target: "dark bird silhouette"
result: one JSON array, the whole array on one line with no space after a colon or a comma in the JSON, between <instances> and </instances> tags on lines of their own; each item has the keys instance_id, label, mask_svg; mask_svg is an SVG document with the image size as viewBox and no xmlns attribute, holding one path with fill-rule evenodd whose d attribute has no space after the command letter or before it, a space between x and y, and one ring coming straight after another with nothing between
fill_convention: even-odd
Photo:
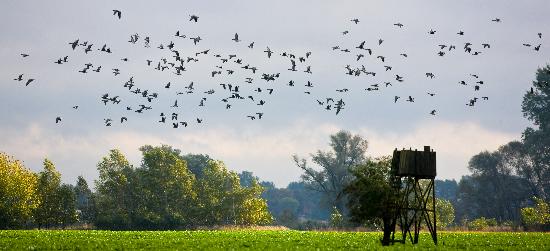
<instances>
[{"instance_id":1,"label":"dark bird silhouette","mask_svg":"<svg viewBox=\"0 0 550 251\"><path fill-rule=\"evenodd\" d=\"M530 47L531 47L531 44L525 43L523 43L523 46Z\"/></svg>"},{"instance_id":2,"label":"dark bird silhouette","mask_svg":"<svg viewBox=\"0 0 550 251\"><path fill-rule=\"evenodd\" d=\"M22 81L23 79L23 74L20 74L17 78L13 79L17 81Z\"/></svg>"},{"instance_id":3,"label":"dark bird silhouette","mask_svg":"<svg viewBox=\"0 0 550 251\"><path fill-rule=\"evenodd\" d=\"M428 34L431 34L432 35L436 33L436 31L432 29L431 28L429 32L428 30Z\"/></svg>"},{"instance_id":4,"label":"dark bird silhouette","mask_svg":"<svg viewBox=\"0 0 550 251\"><path fill-rule=\"evenodd\" d=\"M460 31L456 34L460 35L464 35L464 32L462 31Z\"/></svg>"},{"instance_id":5,"label":"dark bird silhouette","mask_svg":"<svg viewBox=\"0 0 550 251\"><path fill-rule=\"evenodd\" d=\"M189 21L199 22L198 21L199 17L195 15L191 15Z\"/></svg>"},{"instance_id":6,"label":"dark bird silhouette","mask_svg":"<svg viewBox=\"0 0 550 251\"><path fill-rule=\"evenodd\" d=\"M435 97L435 93L432 93L428 92L427 94L433 97L434 95Z\"/></svg>"},{"instance_id":7,"label":"dark bird silhouette","mask_svg":"<svg viewBox=\"0 0 550 251\"><path fill-rule=\"evenodd\" d=\"M410 102L414 102L414 98L412 96L408 96L408 99L405 101Z\"/></svg>"},{"instance_id":8,"label":"dark bird silhouette","mask_svg":"<svg viewBox=\"0 0 550 251\"><path fill-rule=\"evenodd\" d=\"M291 60L291 64L292 64L291 68L287 70L294 71L298 71L296 69L296 65L295 60Z\"/></svg>"},{"instance_id":9,"label":"dark bird silhouette","mask_svg":"<svg viewBox=\"0 0 550 251\"><path fill-rule=\"evenodd\" d=\"M120 10L113 10L113 15L118 17L118 19L121 19L121 16L122 14Z\"/></svg>"},{"instance_id":10,"label":"dark bird silhouette","mask_svg":"<svg viewBox=\"0 0 550 251\"><path fill-rule=\"evenodd\" d=\"M392 25L399 27L400 28L402 28L404 25L400 23L396 23Z\"/></svg>"},{"instance_id":11,"label":"dark bird silhouette","mask_svg":"<svg viewBox=\"0 0 550 251\"><path fill-rule=\"evenodd\" d=\"M378 42L379 46L380 45L382 44L384 40L383 39L379 39Z\"/></svg>"},{"instance_id":12,"label":"dark bird silhouette","mask_svg":"<svg viewBox=\"0 0 550 251\"><path fill-rule=\"evenodd\" d=\"M408 57L408 55L404 53L399 54L404 57Z\"/></svg>"},{"instance_id":13,"label":"dark bird silhouette","mask_svg":"<svg viewBox=\"0 0 550 251\"><path fill-rule=\"evenodd\" d=\"M365 49L364 46L366 41L362 41L359 46L355 47L358 49Z\"/></svg>"},{"instance_id":14,"label":"dark bird silhouette","mask_svg":"<svg viewBox=\"0 0 550 251\"><path fill-rule=\"evenodd\" d=\"M200 40L203 40L199 37L201 36L196 36L198 37L191 38L189 39L193 40L195 46L199 41L200 43Z\"/></svg>"},{"instance_id":15,"label":"dark bird silhouette","mask_svg":"<svg viewBox=\"0 0 550 251\"><path fill-rule=\"evenodd\" d=\"M436 115L436 110L433 110L429 113L432 115Z\"/></svg>"},{"instance_id":16,"label":"dark bird silhouette","mask_svg":"<svg viewBox=\"0 0 550 251\"><path fill-rule=\"evenodd\" d=\"M377 58L380 58L382 62L385 62L385 57L383 56L377 56Z\"/></svg>"},{"instance_id":17,"label":"dark bird silhouette","mask_svg":"<svg viewBox=\"0 0 550 251\"><path fill-rule=\"evenodd\" d=\"M248 47L248 48L253 49L254 45L254 42L253 42L249 44Z\"/></svg>"},{"instance_id":18,"label":"dark bird silhouette","mask_svg":"<svg viewBox=\"0 0 550 251\"><path fill-rule=\"evenodd\" d=\"M312 66L307 66L305 71L303 72L307 73L312 74L311 67Z\"/></svg>"},{"instance_id":19,"label":"dark bird silhouette","mask_svg":"<svg viewBox=\"0 0 550 251\"><path fill-rule=\"evenodd\" d=\"M490 21L497 22L501 22L501 19L500 18L496 18Z\"/></svg>"},{"instance_id":20,"label":"dark bird silhouette","mask_svg":"<svg viewBox=\"0 0 550 251\"><path fill-rule=\"evenodd\" d=\"M237 33L235 33L234 38L232 40L236 42L240 42L242 40L239 40L239 37Z\"/></svg>"},{"instance_id":21,"label":"dark bird silhouette","mask_svg":"<svg viewBox=\"0 0 550 251\"><path fill-rule=\"evenodd\" d=\"M24 58L29 56L29 54L21 53L20 55Z\"/></svg>"},{"instance_id":22,"label":"dark bird silhouette","mask_svg":"<svg viewBox=\"0 0 550 251\"><path fill-rule=\"evenodd\" d=\"M73 50L79 45L78 42L79 44L79 39L78 39L73 42L69 43L71 46Z\"/></svg>"},{"instance_id":23,"label":"dark bird silhouette","mask_svg":"<svg viewBox=\"0 0 550 251\"><path fill-rule=\"evenodd\" d=\"M390 66L384 66L386 71L390 70L393 68Z\"/></svg>"},{"instance_id":24,"label":"dark bird silhouette","mask_svg":"<svg viewBox=\"0 0 550 251\"><path fill-rule=\"evenodd\" d=\"M485 43L481 45L484 47L482 48L490 48L490 44Z\"/></svg>"},{"instance_id":25,"label":"dark bird silhouette","mask_svg":"<svg viewBox=\"0 0 550 251\"><path fill-rule=\"evenodd\" d=\"M25 85L26 86L27 86L36 79L28 79Z\"/></svg>"},{"instance_id":26,"label":"dark bird silhouette","mask_svg":"<svg viewBox=\"0 0 550 251\"><path fill-rule=\"evenodd\" d=\"M396 80L400 82L402 82L403 81L403 77L402 77L398 75L396 75Z\"/></svg>"},{"instance_id":27,"label":"dark bird silhouette","mask_svg":"<svg viewBox=\"0 0 550 251\"><path fill-rule=\"evenodd\" d=\"M60 122L61 122L62 118L61 120L61 117L56 117L55 121L56 123L56 124Z\"/></svg>"},{"instance_id":28,"label":"dark bird silhouette","mask_svg":"<svg viewBox=\"0 0 550 251\"><path fill-rule=\"evenodd\" d=\"M126 120L127 122L127 117L121 117L120 122L121 123L125 122Z\"/></svg>"},{"instance_id":29,"label":"dark bird silhouette","mask_svg":"<svg viewBox=\"0 0 550 251\"><path fill-rule=\"evenodd\" d=\"M355 18L355 19L350 20L356 24L358 24L359 21L360 23L359 19Z\"/></svg>"},{"instance_id":30,"label":"dark bird silhouette","mask_svg":"<svg viewBox=\"0 0 550 251\"><path fill-rule=\"evenodd\" d=\"M535 52L536 51L539 51L540 50L541 44L540 44L534 47Z\"/></svg>"},{"instance_id":31,"label":"dark bird silhouette","mask_svg":"<svg viewBox=\"0 0 550 251\"><path fill-rule=\"evenodd\" d=\"M395 96L394 98L394 102L395 104L400 97L399 96Z\"/></svg>"},{"instance_id":32,"label":"dark bird silhouette","mask_svg":"<svg viewBox=\"0 0 550 251\"><path fill-rule=\"evenodd\" d=\"M267 49L263 52L266 52L268 57L269 58L270 58L273 52L271 51L269 47L267 47Z\"/></svg>"},{"instance_id":33,"label":"dark bird silhouette","mask_svg":"<svg viewBox=\"0 0 550 251\"><path fill-rule=\"evenodd\" d=\"M542 37L542 33L538 32L540 33L537 34L540 40Z\"/></svg>"}]
</instances>

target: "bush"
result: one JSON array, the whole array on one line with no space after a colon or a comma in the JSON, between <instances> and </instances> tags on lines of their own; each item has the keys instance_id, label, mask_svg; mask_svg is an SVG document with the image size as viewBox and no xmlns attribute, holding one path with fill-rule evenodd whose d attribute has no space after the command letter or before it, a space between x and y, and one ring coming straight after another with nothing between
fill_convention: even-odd
<instances>
[{"instance_id":1,"label":"bush","mask_svg":"<svg viewBox=\"0 0 550 251\"><path fill-rule=\"evenodd\" d=\"M543 230L549 228L550 222L550 208L548 204L544 200L534 197L533 199L535 202L535 207L526 207L521 209L522 222L527 229L532 230Z\"/></svg>"},{"instance_id":2,"label":"bush","mask_svg":"<svg viewBox=\"0 0 550 251\"><path fill-rule=\"evenodd\" d=\"M487 219L485 217L481 217L479 218L474 220L468 223L468 228L471 230L478 231L487 229L490 226L496 226L497 224L495 218Z\"/></svg>"}]
</instances>

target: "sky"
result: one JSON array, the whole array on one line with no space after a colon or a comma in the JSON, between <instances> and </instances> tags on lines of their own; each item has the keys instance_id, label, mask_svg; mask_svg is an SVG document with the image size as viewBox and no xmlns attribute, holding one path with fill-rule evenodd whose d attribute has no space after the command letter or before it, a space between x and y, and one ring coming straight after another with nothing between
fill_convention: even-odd
<instances>
[{"instance_id":1,"label":"sky","mask_svg":"<svg viewBox=\"0 0 550 251\"><path fill-rule=\"evenodd\" d=\"M512 140L520 140L522 131L532 124L522 117L521 100L535 78L535 70L549 63L550 53L550 2L544 0L534 1L434 1L247 1L47 1L5 0L0 2L0 94L0 150L22 161L33 171L41 171L44 158L53 160L65 183L76 183L76 176L83 175L89 182L97 178L96 164L112 149L120 149L135 167L140 165L139 146L168 144L186 153L207 154L224 162L233 171L251 171L262 180L273 181L278 188L300 179L301 170L291 161L293 153L306 158L318 150L329 151L329 136L342 129L369 140L367 155L373 157L391 154L394 148L419 148L429 144L437 153L437 179L459 179L468 173L468 161L474 155L484 150L492 151ZM177 76L174 69L156 70L158 63L170 67L162 59L175 63L174 53L165 47L171 42L183 58L191 57L198 60L184 63L186 70ZM242 99L228 99L232 94L219 84L239 86ZM377 75L347 76L347 64L352 69L362 68ZM159 95L150 102L133 92L138 88ZM82 43L93 44L88 54L80 44L73 50L69 44L77 39ZM118 96L119 104L101 102L103 94ZM296 71L289 71L291 60L284 53L296 55ZM336 114L335 103L326 99L343 100L345 106ZM280 74L274 81L262 80L264 74ZM174 121L187 123L188 127L171 128ZM363 40L372 53L356 48ZM134 33L140 35L136 44L128 42ZM135 86L130 90L123 85L132 78ZM440 49L439 45L456 45L454 50ZM153 108L136 114L141 104ZM471 43L472 53L464 52L465 43ZM80 72L88 62L92 65L86 74ZM66 55L69 59L61 64L53 63ZM121 19L112 14L114 9L122 11ZM474 106L465 105L475 97L479 98ZM258 68L256 73L242 67L246 65ZM268 46L274 53L269 59L265 51ZM199 16L198 22L188 21L191 15ZM195 45L190 38L198 36L202 39ZM105 44L113 53L98 50ZM145 47L145 36L150 38L150 48ZM166 123L159 123L162 112L166 117ZM308 52L312 53L302 62L298 61ZM192 82L193 94L185 88ZM178 113L178 120L172 120L172 113ZM105 119L112 119L111 126L106 126ZM396 81L396 74L404 78L402 82ZM240 42L232 41L237 32ZM428 78L425 73L433 73L435 78ZM25 87L28 78L36 79ZM177 31L187 37L175 37ZM118 69L120 74L115 76L112 69ZM212 71L222 71L212 78ZM177 99L179 107L171 107ZM410 95L415 102L406 102ZM21 73L23 81L15 80ZM312 73L304 72L309 65ZM378 85L378 90L366 91ZM357 61L357 54L365 55ZM120 117L128 120L120 124ZM101 66L100 72L91 71Z\"/></svg>"}]
</instances>

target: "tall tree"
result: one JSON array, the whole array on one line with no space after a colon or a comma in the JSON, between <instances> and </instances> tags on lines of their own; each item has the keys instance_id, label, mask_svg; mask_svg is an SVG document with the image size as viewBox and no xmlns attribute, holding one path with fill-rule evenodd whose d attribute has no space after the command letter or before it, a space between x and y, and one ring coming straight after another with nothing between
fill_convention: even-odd
<instances>
[{"instance_id":1,"label":"tall tree","mask_svg":"<svg viewBox=\"0 0 550 251\"><path fill-rule=\"evenodd\" d=\"M60 204L59 209L56 214L57 221L64 229L68 225L72 224L77 222L78 217L76 209L76 195L74 189L71 185L63 184L58 188L56 193Z\"/></svg>"},{"instance_id":2,"label":"tall tree","mask_svg":"<svg viewBox=\"0 0 550 251\"><path fill-rule=\"evenodd\" d=\"M308 165L306 159L301 159L296 155L293 156L296 165L304 171L301 178L310 188L323 193L330 207L336 207L338 211L346 215L347 210L345 209L346 200L344 192L344 188L353 180L353 176L351 172L353 167L359 164L364 163L366 159L365 155L368 145L367 141L358 135L353 135L349 132L345 131L340 131L330 137L330 144L332 151L323 151L319 150L311 156L314 163L321 167L321 170L316 170Z\"/></svg>"},{"instance_id":3,"label":"tall tree","mask_svg":"<svg viewBox=\"0 0 550 251\"><path fill-rule=\"evenodd\" d=\"M76 186L74 187L74 191L76 198L76 207L78 211L79 216L78 220L82 223L88 224L92 223L95 219L96 212L95 203L92 192L89 187L86 180L82 176L78 176Z\"/></svg>"},{"instance_id":4,"label":"tall tree","mask_svg":"<svg viewBox=\"0 0 550 251\"><path fill-rule=\"evenodd\" d=\"M526 179L514 174L513 164L508 163L511 158L507 157L506 147L504 146L493 152L484 151L472 157L469 163L469 169L473 174L469 177L463 177L459 184L458 193L457 215L462 219L472 219L480 217L494 218L501 222L511 220L519 223L520 219L520 208L530 197L531 191L527 183Z\"/></svg>"},{"instance_id":5,"label":"tall tree","mask_svg":"<svg viewBox=\"0 0 550 251\"><path fill-rule=\"evenodd\" d=\"M18 161L4 153L0 151L0 229L15 228L20 228L25 226L32 218L32 213L39 204L38 198L36 194L37 180L37 175L32 172L23 166L22 162Z\"/></svg>"},{"instance_id":6,"label":"tall tree","mask_svg":"<svg viewBox=\"0 0 550 251\"><path fill-rule=\"evenodd\" d=\"M369 160L366 164L360 165L353 171L355 178L346 188L345 191L349 196L348 206L350 210L351 220L358 223L381 222L384 234L382 241L382 245L389 245L390 241L390 234L395 224L392 219L395 214L396 205L398 197L391 185L391 177L390 173L391 165L391 156L386 156L373 160Z\"/></svg>"},{"instance_id":7,"label":"tall tree","mask_svg":"<svg viewBox=\"0 0 550 251\"><path fill-rule=\"evenodd\" d=\"M527 160L521 167L520 171L536 189L536 196L547 201L550 201L550 64L545 67L537 69L536 78L530 90L524 96L522 104L522 110L525 117L534 123L535 128L530 127L525 130L522 136L523 144L523 151Z\"/></svg>"},{"instance_id":8,"label":"tall tree","mask_svg":"<svg viewBox=\"0 0 550 251\"><path fill-rule=\"evenodd\" d=\"M147 225L152 228L181 228L192 224L192 212L190 209L195 200L196 194L193 188L195 181L195 177L188 169L185 161L181 159L179 155L169 148L163 146L146 149L142 148L143 156L142 165L138 170L142 178L142 186L144 199L147 215Z\"/></svg>"},{"instance_id":9,"label":"tall tree","mask_svg":"<svg viewBox=\"0 0 550 251\"><path fill-rule=\"evenodd\" d=\"M97 197L96 200L98 212L97 211L96 225L101 228L122 229L131 227L131 215L137 203L132 195L133 190L130 181L135 180L135 173L133 168L120 150L114 149L109 152L109 155L105 156L97 165L99 173L99 178L96 182Z\"/></svg>"},{"instance_id":10,"label":"tall tree","mask_svg":"<svg viewBox=\"0 0 550 251\"><path fill-rule=\"evenodd\" d=\"M44 167L43 171L39 173L37 192L40 204L35 211L35 219L39 228L43 226L48 227L59 224L57 213L61 210L60 198L57 193L61 183L61 175L55 168L54 164L46 158L43 163Z\"/></svg>"}]
</instances>

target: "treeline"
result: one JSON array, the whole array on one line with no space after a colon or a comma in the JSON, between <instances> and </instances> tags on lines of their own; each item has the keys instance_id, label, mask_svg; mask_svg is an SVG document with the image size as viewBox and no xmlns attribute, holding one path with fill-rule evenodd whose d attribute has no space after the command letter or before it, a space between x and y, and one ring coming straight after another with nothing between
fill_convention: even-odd
<instances>
[{"instance_id":1,"label":"treeline","mask_svg":"<svg viewBox=\"0 0 550 251\"><path fill-rule=\"evenodd\" d=\"M449 199L456 208L456 223L464 225L476 219L493 219L497 224L514 225L524 224L540 230L550 230L550 212L548 205L550 197L550 65L537 70L536 79L530 89L524 96L522 104L522 110L524 117L533 122L535 127L529 127L524 130L521 141L512 141L500 147L495 151L484 151L474 156L470 159L468 167L472 174L462 177L461 182L449 181L437 184L441 195Z\"/></svg>"},{"instance_id":2,"label":"treeline","mask_svg":"<svg viewBox=\"0 0 550 251\"><path fill-rule=\"evenodd\" d=\"M144 146L140 148L142 155L142 164L138 167L133 167L119 150L113 150L98 163L99 179L95 181L96 192L91 191L85 179L79 177L75 185L62 184L59 173L52 162L46 159L44 163L44 171L35 174L23 166L21 162L1 152L0 155L0 229L65 227L75 223L90 224L100 229L185 229L197 227L229 224L242 225L254 225L269 224L274 220L267 208L266 201L260 197L264 189L255 180L251 180L247 186L241 186L238 174L227 169L221 161L216 161L205 155L182 155L179 150L166 146L156 147Z\"/></svg>"}]
</instances>

